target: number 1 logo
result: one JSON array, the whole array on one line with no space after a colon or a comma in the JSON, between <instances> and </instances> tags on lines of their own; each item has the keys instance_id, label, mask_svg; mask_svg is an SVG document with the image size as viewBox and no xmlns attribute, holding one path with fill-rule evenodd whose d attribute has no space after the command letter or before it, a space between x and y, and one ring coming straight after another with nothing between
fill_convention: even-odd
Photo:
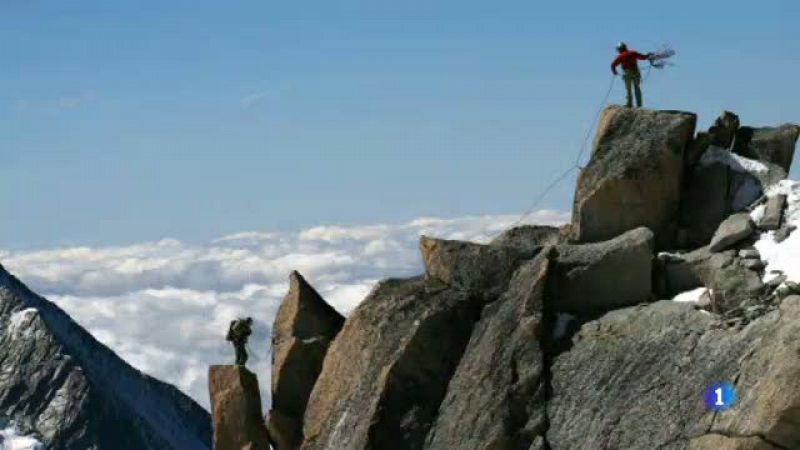
<instances>
[{"instance_id":1,"label":"number 1 logo","mask_svg":"<svg viewBox=\"0 0 800 450\"><path fill-rule=\"evenodd\" d=\"M705 392L705 404L708 409L715 411L724 411L732 407L736 401L736 394L734 386L730 383L717 383L708 387Z\"/></svg>"}]
</instances>

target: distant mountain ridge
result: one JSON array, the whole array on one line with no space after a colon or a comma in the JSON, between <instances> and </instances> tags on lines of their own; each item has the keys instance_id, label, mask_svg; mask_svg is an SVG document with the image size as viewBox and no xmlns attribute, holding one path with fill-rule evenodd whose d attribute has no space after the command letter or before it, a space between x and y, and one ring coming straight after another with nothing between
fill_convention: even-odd
<instances>
[{"instance_id":1,"label":"distant mountain ridge","mask_svg":"<svg viewBox=\"0 0 800 450\"><path fill-rule=\"evenodd\" d=\"M172 385L164 383L138 371L93 337L56 305L36 294L0 266L0 420L13 421L20 433L35 437L52 450L209 450L211 443L211 424L208 412Z\"/></svg>"}]
</instances>

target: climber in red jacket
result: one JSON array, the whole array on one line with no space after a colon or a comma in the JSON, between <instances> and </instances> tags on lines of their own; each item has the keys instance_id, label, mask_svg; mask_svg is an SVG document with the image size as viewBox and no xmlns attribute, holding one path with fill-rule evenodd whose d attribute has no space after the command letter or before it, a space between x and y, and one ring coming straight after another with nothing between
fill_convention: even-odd
<instances>
[{"instance_id":1,"label":"climber in red jacket","mask_svg":"<svg viewBox=\"0 0 800 450\"><path fill-rule=\"evenodd\" d=\"M618 75L617 66L621 65L623 69L623 77L625 84L627 95L626 107L632 107L633 99L632 90L635 91L636 103L638 108L642 106L641 79L641 75L638 65L638 60L646 60L650 58L651 54L644 55L630 49L629 51L625 43L620 42L617 46L618 55L611 64L611 69L614 75Z\"/></svg>"}]
</instances>

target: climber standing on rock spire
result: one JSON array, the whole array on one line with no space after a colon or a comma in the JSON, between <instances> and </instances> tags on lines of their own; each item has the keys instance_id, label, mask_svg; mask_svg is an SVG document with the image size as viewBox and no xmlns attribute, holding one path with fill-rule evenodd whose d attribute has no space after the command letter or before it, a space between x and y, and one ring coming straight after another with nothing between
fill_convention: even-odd
<instances>
[{"instance_id":1,"label":"climber standing on rock spire","mask_svg":"<svg viewBox=\"0 0 800 450\"><path fill-rule=\"evenodd\" d=\"M233 343L235 351L236 365L245 366L248 356L246 349L247 340L252 333L252 325L253 319L249 317L242 319L238 319L231 322L225 339Z\"/></svg>"},{"instance_id":2,"label":"climber standing on rock spire","mask_svg":"<svg viewBox=\"0 0 800 450\"><path fill-rule=\"evenodd\" d=\"M638 60L646 60L650 58L652 54L642 54L632 50L628 50L627 45L621 41L617 46L618 55L611 64L611 69L614 75L618 75L617 66L621 65L623 69L623 78L625 82L627 97L626 106L630 108L633 103L633 90L635 93L637 107L642 107L641 74L638 65Z\"/></svg>"}]
</instances>

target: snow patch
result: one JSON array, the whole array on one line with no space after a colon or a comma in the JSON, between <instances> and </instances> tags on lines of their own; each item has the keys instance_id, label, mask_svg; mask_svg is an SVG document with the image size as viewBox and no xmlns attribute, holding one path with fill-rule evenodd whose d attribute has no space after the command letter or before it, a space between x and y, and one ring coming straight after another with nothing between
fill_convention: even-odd
<instances>
[{"instance_id":1,"label":"snow patch","mask_svg":"<svg viewBox=\"0 0 800 450\"><path fill-rule=\"evenodd\" d=\"M659 260L671 262L680 262L685 261L683 254L671 252L662 251L657 254L657 257Z\"/></svg>"},{"instance_id":2,"label":"snow patch","mask_svg":"<svg viewBox=\"0 0 800 450\"><path fill-rule=\"evenodd\" d=\"M763 232L755 245L766 265L764 281L774 278L778 270L786 275L789 281L800 282L800 231L796 231L790 234L788 238L779 243L774 240L775 231ZM800 182L789 180L782 180L768 190L767 197L782 194L787 196L787 206L784 212L784 219L785 225L791 225L800 227Z\"/></svg>"},{"instance_id":3,"label":"snow patch","mask_svg":"<svg viewBox=\"0 0 800 450\"><path fill-rule=\"evenodd\" d=\"M785 177L786 173L776 165L747 158L720 147L710 146L700 159L700 165L707 166L714 164L722 164L734 171L743 174L747 174L751 176L740 177L740 183L733 196L731 205L734 211L740 211L746 209L755 201L761 197L763 191Z\"/></svg>"},{"instance_id":4,"label":"snow patch","mask_svg":"<svg viewBox=\"0 0 800 450\"><path fill-rule=\"evenodd\" d=\"M9 318L7 332L11 339L23 338L24 339L30 337L31 333L30 325L33 319L38 313L37 308L29 308L13 313Z\"/></svg>"},{"instance_id":5,"label":"snow patch","mask_svg":"<svg viewBox=\"0 0 800 450\"><path fill-rule=\"evenodd\" d=\"M710 146L700 159L700 165L707 166L716 163L721 163L738 172L761 173L767 173L769 170L768 166L759 161L750 159L733 153L726 149L715 146Z\"/></svg>"},{"instance_id":6,"label":"snow patch","mask_svg":"<svg viewBox=\"0 0 800 450\"><path fill-rule=\"evenodd\" d=\"M678 302L692 302L696 303L700 301L701 297L709 290L705 287L700 287L694 289L677 294L672 300Z\"/></svg>"},{"instance_id":7,"label":"snow patch","mask_svg":"<svg viewBox=\"0 0 800 450\"><path fill-rule=\"evenodd\" d=\"M766 210L766 206L765 204L761 204L756 207L753 210L750 214L750 216L753 222L757 224L762 220L765 214Z\"/></svg>"},{"instance_id":8,"label":"snow patch","mask_svg":"<svg viewBox=\"0 0 800 450\"><path fill-rule=\"evenodd\" d=\"M9 422L4 426L0 427L0 450L46 450L46 448L41 442L34 438L29 436L20 435L18 430L13 422Z\"/></svg>"}]
</instances>

